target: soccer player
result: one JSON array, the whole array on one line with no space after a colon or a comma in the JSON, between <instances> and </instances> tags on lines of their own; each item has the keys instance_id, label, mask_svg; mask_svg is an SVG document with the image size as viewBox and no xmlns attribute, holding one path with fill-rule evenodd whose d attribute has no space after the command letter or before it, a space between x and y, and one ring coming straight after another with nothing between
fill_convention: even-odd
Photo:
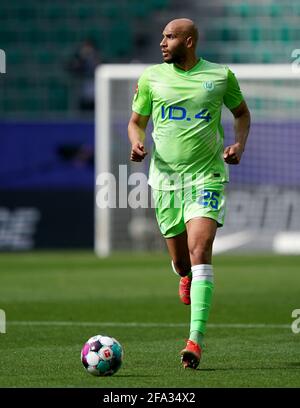
<instances>
[{"instance_id":1,"label":"soccer player","mask_svg":"<svg viewBox=\"0 0 300 408\"><path fill-rule=\"evenodd\" d=\"M214 286L212 259L212 248L217 228L223 226L225 209L225 185L228 181L228 164L238 164L243 154L250 126L250 114L236 78L228 67L199 58L196 53L198 34L197 28L192 20L183 18L171 21L164 28L160 45L164 63L148 67L140 77L133 101L132 112L128 127L128 134L131 145L131 161L141 162L147 154L144 144L146 126L152 114L154 129L152 135L154 143L149 172L149 184L152 189L157 220L160 230L166 241L174 272L180 276L179 293L182 302L187 305L191 304L190 334L185 346L181 352L181 360L184 367L196 368L200 361ZM232 112L234 119L235 142L224 149L223 141L224 133L221 124L221 111L223 103Z\"/></svg>"}]
</instances>

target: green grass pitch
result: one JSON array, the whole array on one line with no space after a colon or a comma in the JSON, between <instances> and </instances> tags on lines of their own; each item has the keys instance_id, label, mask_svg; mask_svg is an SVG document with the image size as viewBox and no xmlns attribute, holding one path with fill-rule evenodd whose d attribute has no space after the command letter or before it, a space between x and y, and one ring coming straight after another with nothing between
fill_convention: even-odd
<instances>
[{"instance_id":1,"label":"green grass pitch","mask_svg":"<svg viewBox=\"0 0 300 408\"><path fill-rule=\"evenodd\" d=\"M0 334L0 387L130 387L185 387L189 388L216 387L300 387L300 334L294 334L291 329L293 309L300 309L300 278L299 257L263 255L259 256L216 256L214 260L215 280L215 293L206 338L206 346L199 370L185 370L181 367L179 354L188 335L189 323L189 307L180 303L177 295L178 279L172 271L168 256L159 254L118 254L103 260L98 259L90 252L69 252L0 254L0 308L6 312L7 324L7 334ZM126 350L122 368L112 377L94 377L85 372L80 360L80 351L83 343L94 334L106 334L117 338Z\"/></svg>"}]
</instances>

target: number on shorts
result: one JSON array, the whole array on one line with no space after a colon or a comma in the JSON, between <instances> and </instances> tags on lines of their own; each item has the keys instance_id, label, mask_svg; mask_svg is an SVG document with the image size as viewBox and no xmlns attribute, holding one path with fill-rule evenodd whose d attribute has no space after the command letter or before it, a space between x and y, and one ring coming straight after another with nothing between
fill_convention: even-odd
<instances>
[{"instance_id":1,"label":"number on shorts","mask_svg":"<svg viewBox=\"0 0 300 408\"><path fill-rule=\"evenodd\" d=\"M219 193L215 191L212 192L208 190L203 190L203 196L202 194L200 203L205 207L206 207L210 206L212 209L217 210L219 205L219 201L220 193Z\"/></svg>"}]
</instances>

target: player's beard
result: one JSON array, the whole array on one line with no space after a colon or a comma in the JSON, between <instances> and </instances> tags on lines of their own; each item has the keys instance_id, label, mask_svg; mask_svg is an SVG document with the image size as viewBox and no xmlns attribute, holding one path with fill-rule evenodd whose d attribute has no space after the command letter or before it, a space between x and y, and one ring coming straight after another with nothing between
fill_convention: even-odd
<instances>
[{"instance_id":1,"label":"player's beard","mask_svg":"<svg viewBox=\"0 0 300 408\"><path fill-rule=\"evenodd\" d=\"M164 62L168 64L172 64L171 63L179 65L183 64L186 60L186 50L184 46L182 45L183 46L178 46L176 49L171 52L167 52L169 53L169 57L166 59L164 59Z\"/></svg>"}]
</instances>

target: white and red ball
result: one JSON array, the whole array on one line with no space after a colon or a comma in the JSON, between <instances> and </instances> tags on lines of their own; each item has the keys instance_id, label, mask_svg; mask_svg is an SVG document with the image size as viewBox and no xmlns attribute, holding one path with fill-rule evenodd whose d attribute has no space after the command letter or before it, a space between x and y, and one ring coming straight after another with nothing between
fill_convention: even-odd
<instances>
[{"instance_id":1,"label":"white and red ball","mask_svg":"<svg viewBox=\"0 0 300 408\"><path fill-rule=\"evenodd\" d=\"M90 338L84 345L81 351L81 359L82 363L87 371L91 374L97 376L109 376L114 374L118 371L122 364L124 354L123 349L121 345L115 338L107 336L97 335Z\"/></svg>"}]
</instances>

